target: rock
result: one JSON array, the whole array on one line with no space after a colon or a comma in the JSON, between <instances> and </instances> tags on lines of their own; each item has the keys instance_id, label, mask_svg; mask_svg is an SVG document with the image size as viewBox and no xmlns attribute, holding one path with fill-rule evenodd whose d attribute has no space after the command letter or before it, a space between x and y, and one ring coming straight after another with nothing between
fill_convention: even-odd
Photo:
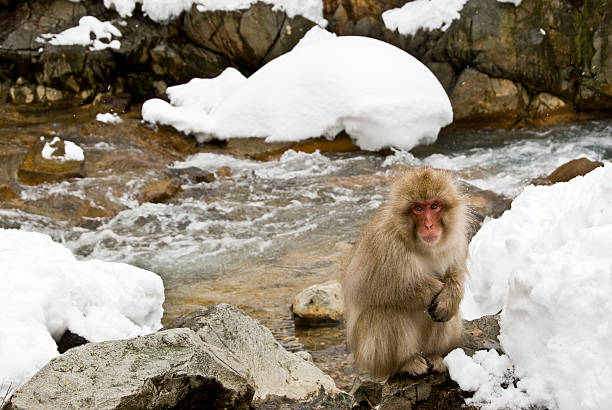
<instances>
[{"instance_id":1,"label":"rock","mask_svg":"<svg viewBox=\"0 0 612 410\"><path fill-rule=\"evenodd\" d=\"M466 68L459 76L451 93L450 98L454 113L454 122L471 121L485 118L489 120L495 119L503 123L512 124L525 114L529 101L529 97L525 89L519 84L507 79L492 78L471 68Z\"/></svg>"},{"instance_id":2,"label":"rock","mask_svg":"<svg viewBox=\"0 0 612 410\"><path fill-rule=\"evenodd\" d=\"M57 348L59 353L62 354L71 349L90 342L87 339L77 334L70 331L71 330L66 330L60 339L57 343Z\"/></svg>"},{"instance_id":3,"label":"rock","mask_svg":"<svg viewBox=\"0 0 612 410\"><path fill-rule=\"evenodd\" d=\"M294 353L294 354L300 358L308 362L313 363L313 358L311 354L306 351L298 351Z\"/></svg>"},{"instance_id":4,"label":"rock","mask_svg":"<svg viewBox=\"0 0 612 410\"><path fill-rule=\"evenodd\" d=\"M576 115L571 105L556 96L546 93L540 93L532 98L528 108L529 117L533 120L539 120L548 123L552 122L551 120L561 121L575 119Z\"/></svg>"},{"instance_id":5,"label":"rock","mask_svg":"<svg viewBox=\"0 0 612 410\"><path fill-rule=\"evenodd\" d=\"M42 154L43 149L49 140L41 137L28 152L21 165L18 171L18 176L20 181L28 185L36 185L45 182L56 182L72 178L79 178L84 176L83 169L83 160L64 160L60 157L64 151L64 141L51 145L56 148L50 158L44 158Z\"/></svg>"},{"instance_id":6,"label":"rock","mask_svg":"<svg viewBox=\"0 0 612 410\"><path fill-rule=\"evenodd\" d=\"M382 398L383 382L376 380L365 375L357 376L349 393L353 397L352 410L370 410L380 404Z\"/></svg>"},{"instance_id":7,"label":"rock","mask_svg":"<svg viewBox=\"0 0 612 410\"><path fill-rule=\"evenodd\" d=\"M496 314L497 315L489 315L470 321L464 321L463 324L464 331L460 346L470 357L476 350L490 349L494 349L503 354L498 338L500 331L499 319L500 315Z\"/></svg>"},{"instance_id":8,"label":"rock","mask_svg":"<svg viewBox=\"0 0 612 410\"><path fill-rule=\"evenodd\" d=\"M215 175L219 176L220 177L227 178L232 177L232 173L231 169L227 166L222 166L215 171Z\"/></svg>"},{"instance_id":9,"label":"rock","mask_svg":"<svg viewBox=\"0 0 612 410\"><path fill-rule=\"evenodd\" d=\"M532 183L536 185L549 185L561 182L567 182L576 177L585 175L594 169L605 165L601 162L597 161L592 161L584 157L572 160L562 165L555 170L547 177L542 177L532 180Z\"/></svg>"},{"instance_id":10,"label":"rock","mask_svg":"<svg viewBox=\"0 0 612 410\"><path fill-rule=\"evenodd\" d=\"M343 408L348 406L351 397L336 388L333 380L316 367L286 350L275 340L270 331L233 306L224 303L201 309L179 318L165 328L187 327L195 331L203 341L212 345L229 350L246 368L255 387L255 399L257 406L273 408L280 403L290 403L294 406L304 405L314 408L323 403L331 408Z\"/></svg>"},{"instance_id":11,"label":"rock","mask_svg":"<svg viewBox=\"0 0 612 410\"><path fill-rule=\"evenodd\" d=\"M132 409L202 408L203 403L209 408L222 409L248 409L253 395L253 387L249 384L247 370L227 352L205 343L190 329L172 329L133 339L98 343L90 343L70 350L54 359L14 393L8 405L7 409L63 408Z\"/></svg>"},{"instance_id":12,"label":"rock","mask_svg":"<svg viewBox=\"0 0 612 410\"><path fill-rule=\"evenodd\" d=\"M309 287L298 294L295 298L291 308L297 325L307 326L334 324L338 324L342 318L344 311L344 301L341 284L337 281L333 281L320 285L314 285Z\"/></svg>"},{"instance_id":13,"label":"rock","mask_svg":"<svg viewBox=\"0 0 612 410\"><path fill-rule=\"evenodd\" d=\"M173 198L181 192L182 192L182 188L171 179L167 179L165 180L149 182L144 188L140 196L140 202L143 203L147 202L156 203L163 203Z\"/></svg>"},{"instance_id":14,"label":"rock","mask_svg":"<svg viewBox=\"0 0 612 410\"><path fill-rule=\"evenodd\" d=\"M381 410L409 410L415 408L426 408L439 410L454 409L476 409L472 407L465 407L464 398L469 396L469 394L462 392L456 383L449 378L447 373L433 373L417 378L404 375L395 375L385 382L382 391L382 399L379 408Z\"/></svg>"},{"instance_id":15,"label":"rock","mask_svg":"<svg viewBox=\"0 0 612 410\"><path fill-rule=\"evenodd\" d=\"M15 199L19 197L13 188L9 185L4 184L0 184L0 201L9 201Z\"/></svg>"}]
</instances>

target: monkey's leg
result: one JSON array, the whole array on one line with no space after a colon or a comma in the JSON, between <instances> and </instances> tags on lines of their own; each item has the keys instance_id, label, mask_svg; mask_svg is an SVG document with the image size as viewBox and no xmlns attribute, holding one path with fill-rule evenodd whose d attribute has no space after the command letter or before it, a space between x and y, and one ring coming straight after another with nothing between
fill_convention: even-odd
<instances>
[{"instance_id":1,"label":"monkey's leg","mask_svg":"<svg viewBox=\"0 0 612 410\"><path fill-rule=\"evenodd\" d=\"M395 373L398 369L398 362L396 356L396 344L401 340L398 336L397 314L393 309L377 308L371 308L361 311L357 317L351 315L347 317L347 332L349 347L353 354L357 367L367 370L371 375L379 377L386 377Z\"/></svg>"},{"instance_id":2,"label":"monkey's leg","mask_svg":"<svg viewBox=\"0 0 612 410\"><path fill-rule=\"evenodd\" d=\"M428 329L432 322L427 313L420 311L403 311L401 316L397 322L399 326L399 337L397 345L397 352L398 364L400 365L399 372L404 372L414 376L418 376L426 374L429 370L429 366L423 353L428 351L424 350L423 342L427 341Z\"/></svg>"}]
</instances>

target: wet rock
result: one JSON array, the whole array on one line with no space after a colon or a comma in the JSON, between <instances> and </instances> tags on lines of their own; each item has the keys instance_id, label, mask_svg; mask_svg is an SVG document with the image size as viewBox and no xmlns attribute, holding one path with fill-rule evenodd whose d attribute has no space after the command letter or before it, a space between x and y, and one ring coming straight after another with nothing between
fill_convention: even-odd
<instances>
[{"instance_id":1,"label":"wet rock","mask_svg":"<svg viewBox=\"0 0 612 410\"><path fill-rule=\"evenodd\" d=\"M497 218L510 208L512 199L489 190L484 190L467 183L462 183L462 185L468 194L470 207L473 215L477 223L471 234L475 234L484 219L488 217L493 218Z\"/></svg>"},{"instance_id":2,"label":"wet rock","mask_svg":"<svg viewBox=\"0 0 612 410\"><path fill-rule=\"evenodd\" d=\"M19 197L15 191L11 186L4 184L0 184L0 201L9 201L15 199Z\"/></svg>"},{"instance_id":3,"label":"wet rock","mask_svg":"<svg viewBox=\"0 0 612 410\"><path fill-rule=\"evenodd\" d=\"M143 203L147 202L156 203L163 203L168 201L178 195L183 190L176 182L170 179L160 181L152 181L145 186L140 196L140 202Z\"/></svg>"},{"instance_id":4,"label":"wet rock","mask_svg":"<svg viewBox=\"0 0 612 410\"><path fill-rule=\"evenodd\" d=\"M531 181L535 185L550 185L561 182L567 182L578 176L583 176L595 169L604 165L602 162L596 161L592 161L583 157L572 160L562 165L552 172L549 176L537 178Z\"/></svg>"},{"instance_id":5,"label":"wet rock","mask_svg":"<svg viewBox=\"0 0 612 410\"><path fill-rule=\"evenodd\" d=\"M187 327L194 330L204 342L230 351L245 367L255 387L254 407L267 408L281 408L281 405L309 408L316 408L320 405L328 405L328 408L347 407L350 400L349 396L336 388L333 380L316 367L284 349L274 338L270 331L231 305L219 304L198 310L175 320L165 328Z\"/></svg>"},{"instance_id":6,"label":"wet rock","mask_svg":"<svg viewBox=\"0 0 612 410\"><path fill-rule=\"evenodd\" d=\"M451 93L450 98L453 108L455 121L458 122L467 120L472 121L484 118L489 120L496 119L501 122L512 124L525 114L529 101L529 97L525 89L519 84L507 79L494 78L470 68L466 68L459 76L455 86Z\"/></svg>"},{"instance_id":7,"label":"wet rock","mask_svg":"<svg viewBox=\"0 0 612 410\"><path fill-rule=\"evenodd\" d=\"M28 152L18 171L18 176L20 181L28 185L36 185L45 182L56 182L72 178L79 178L84 176L83 169L83 160L63 159L63 155L65 147L63 141L55 142L41 137ZM48 142L55 149L49 158L43 157L43 149Z\"/></svg>"},{"instance_id":8,"label":"wet rock","mask_svg":"<svg viewBox=\"0 0 612 410\"><path fill-rule=\"evenodd\" d=\"M218 174L209 172L196 167L190 167L186 168L172 168L167 172L172 178L176 178L183 182L188 183L194 184L205 183L210 183L215 181Z\"/></svg>"},{"instance_id":9,"label":"wet rock","mask_svg":"<svg viewBox=\"0 0 612 410\"><path fill-rule=\"evenodd\" d=\"M215 175L219 176L220 177L227 178L232 177L233 174L231 170L228 166L222 166L215 171Z\"/></svg>"},{"instance_id":10,"label":"wet rock","mask_svg":"<svg viewBox=\"0 0 612 410\"><path fill-rule=\"evenodd\" d=\"M371 410L380 404L382 398L383 382L379 380L377 380L365 375L357 376L349 393L353 397L352 410Z\"/></svg>"},{"instance_id":11,"label":"wet rock","mask_svg":"<svg viewBox=\"0 0 612 410\"><path fill-rule=\"evenodd\" d=\"M136 408L160 409L169 408L199 408L204 403L211 408L228 409L248 409L253 395L253 388L249 383L246 369L227 352L205 343L190 329L173 329L133 339L98 343L90 343L70 350L54 359L16 392L8 403L8 409L63 408L131 409Z\"/></svg>"},{"instance_id":12,"label":"wet rock","mask_svg":"<svg viewBox=\"0 0 612 410\"><path fill-rule=\"evenodd\" d=\"M304 326L311 326L337 324L342 318L344 311L344 301L341 284L337 281L332 281L324 284L311 286L299 293L295 298L291 308L297 325Z\"/></svg>"}]
</instances>

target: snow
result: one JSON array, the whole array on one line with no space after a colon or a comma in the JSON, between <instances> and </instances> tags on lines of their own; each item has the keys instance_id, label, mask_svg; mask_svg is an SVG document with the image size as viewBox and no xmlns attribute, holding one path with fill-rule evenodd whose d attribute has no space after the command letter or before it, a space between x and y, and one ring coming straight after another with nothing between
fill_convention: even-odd
<instances>
[{"instance_id":1,"label":"snow","mask_svg":"<svg viewBox=\"0 0 612 410\"><path fill-rule=\"evenodd\" d=\"M387 28L393 31L398 30L400 34L407 35L414 35L419 29L428 30L433 30L438 29L445 31L449 27L453 20L460 18L459 12L463 7L467 0L416 0L407 3L402 7L385 11L382 15L383 20Z\"/></svg>"},{"instance_id":2,"label":"snow","mask_svg":"<svg viewBox=\"0 0 612 410\"><path fill-rule=\"evenodd\" d=\"M530 186L513 201L511 210L507 211L498 219L487 221L471 241L469 268L471 277L462 310L464 317L470 319L502 310L500 342L502 347L514 365L514 375L520 380L516 386L527 396L529 403L555 409L595 409L612 408L612 296L612 208L612 163L607 163L583 177L550 186ZM451 375L469 372L474 366L465 360L450 359ZM493 395L487 408L505 408L501 397L509 393L497 389L501 396Z\"/></svg>"},{"instance_id":3,"label":"snow","mask_svg":"<svg viewBox=\"0 0 612 410\"><path fill-rule=\"evenodd\" d=\"M316 23L322 27L326 27L327 22L323 17L323 0L200 0L197 7L199 11L232 10L248 9L253 4L258 1L274 5L273 9L283 11L291 18L300 15Z\"/></svg>"},{"instance_id":4,"label":"snow","mask_svg":"<svg viewBox=\"0 0 612 410\"><path fill-rule=\"evenodd\" d=\"M313 27L292 51L271 61L246 80L238 74L226 71L217 78L170 88L171 104L159 99L148 100L142 107L142 117L147 122L173 126L178 130L195 136L201 143L215 138L260 137L268 142L297 141L323 136L331 139L344 129L362 149L375 150L390 146L408 150L421 143L430 143L436 140L440 128L452 122L452 109L446 93L436 78L424 65L407 53L387 43L366 37L338 37L318 27ZM208 88L223 91L206 93L199 91L200 84Z\"/></svg>"},{"instance_id":5,"label":"snow","mask_svg":"<svg viewBox=\"0 0 612 410\"><path fill-rule=\"evenodd\" d=\"M522 2L522 0L497 0L498 2L503 3L509 3L514 4L517 8Z\"/></svg>"},{"instance_id":6,"label":"snow","mask_svg":"<svg viewBox=\"0 0 612 410\"><path fill-rule=\"evenodd\" d=\"M122 37L121 32L110 22L103 22L92 16L84 16L79 21L79 25L65 30L58 34L42 34L36 41L43 42L47 41L53 45L74 45L89 46L89 49L93 51L102 50L107 48L120 49L120 41L111 39L114 37ZM91 38L92 32L95 38Z\"/></svg>"},{"instance_id":7,"label":"snow","mask_svg":"<svg viewBox=\"0 0 612 410\"><path fill-rule=\"evenodd\" d=\"M161 327L162 307L164 293L162 279L155 274L126 264L104 262L97 260L77 261L70 251L46 235L18 230L0 229L0 279L2 284L0 291L0 384L14 388L25 382L52 358L58 355L56 343L67 328L93 342L106 340L128 338L152 332Z\"/></svg>"},{"instance_id":8,"label":"snow","mask_svg":"<svg viewBox=\"0 0 612 410\"><path fill-rule=\"evenodd\" d=\"M166 22L179 16L182 12L190 10L195 3L199 12L222 10L228 11L235 10L242 10L250 8L257 0L104 0L105 7L116 10L120 16L124 18L132 15L137 3L142 4L142 10L151 20L162 23ZM273 9L283 11L290 17L297 15L301 15L310 20L324 27L328 23L323 17L323 4L322 0L259 0L265 3L274 5Z\"/></svg>"},{"instance_id":9,"label":"snow","mask_svg":"<svg viewBox=\"0 0 612 410\"><path fill-rule=\"evenodd\" d=\"M64 145L64 155L55 155L55 151L57 150L57 145L61 144L62 140L58 137L54 137L52 141L46 143L43 148L41 154L43 158L51 160L58 160L62 162L67 161L84 161L84 154L83 150L79 146L74 143L70 141L63 141Z\"/></svg>"},{"instance_id":10,"label":"snow","mask_svg":"<svg viewBox=\"0 0 612 410\"><path fill-rule=\"evenodd\" d=\"M122 122L122 119L115 113L98 113L96 116L96 120L104 123L111 124L117 124Z\"/></svg>"}]
</instances>

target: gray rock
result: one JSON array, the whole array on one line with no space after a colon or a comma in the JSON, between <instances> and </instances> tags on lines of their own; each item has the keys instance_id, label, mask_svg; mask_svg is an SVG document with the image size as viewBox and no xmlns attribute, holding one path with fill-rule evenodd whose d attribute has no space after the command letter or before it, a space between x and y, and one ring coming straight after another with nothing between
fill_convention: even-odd
<instances>
[{"instance_id":1,"label":"gray rock","mask_svg":"<svg viewBox=\"0 0 612 410\"><path fill-rule=\"evenodd\" d=\"M324 284L310 286L301 292L296 296L292 305L292 311L297 324L308 326L326 324L337 324L342 318L344 311L344 301L341 284L337 281L331 281Z\"/></svg>"},{"instance_id":2,"label":"gray rock","mask_svg":"<svg viewBox=\"0 0 612 410\"><path fill-rule=\"evenodd\" d=\"M8 409L81 409L85 408L108 409L133 409L200 408L204 405L210 408L229 409L248 409L253 395L253 388L248 382L248 374L245 368L227 352L205 343L190 329L173 329L133 339L89 344L72 349L54 359L42 369L28 382L15 392L8 405Z\"/></svg>"},{"instance_id":3,"label":"gray rock","mask_svg":"<svg viewBox=\"0 0 612 410\"><path fill-rule=\"evenodd\" d=\"M383 382L364 375L357 376L349 393L353 398L352 410L368 410L380 404L382 398Z\"/></svg>"},{"instance_id":4,"label":"gray rock","mask_svg":"<svg viewBox=\"0 0 612 410\"><path fill-rule=\"evenodd\" d=\"M332 407L346 407L350 402L350 397L336 388L332 379L315 366L287 351L276 341L269 330L233 306L226 304L220 304L201 309L179 318L165 328L187 327L195 331L204 342L229 351L246 367L256 389L254 399L262 405L264 401L279 403L293 402L298 403L310 403L316 407L316 403L323 403Z\"/></svg>"}]
</instances>

